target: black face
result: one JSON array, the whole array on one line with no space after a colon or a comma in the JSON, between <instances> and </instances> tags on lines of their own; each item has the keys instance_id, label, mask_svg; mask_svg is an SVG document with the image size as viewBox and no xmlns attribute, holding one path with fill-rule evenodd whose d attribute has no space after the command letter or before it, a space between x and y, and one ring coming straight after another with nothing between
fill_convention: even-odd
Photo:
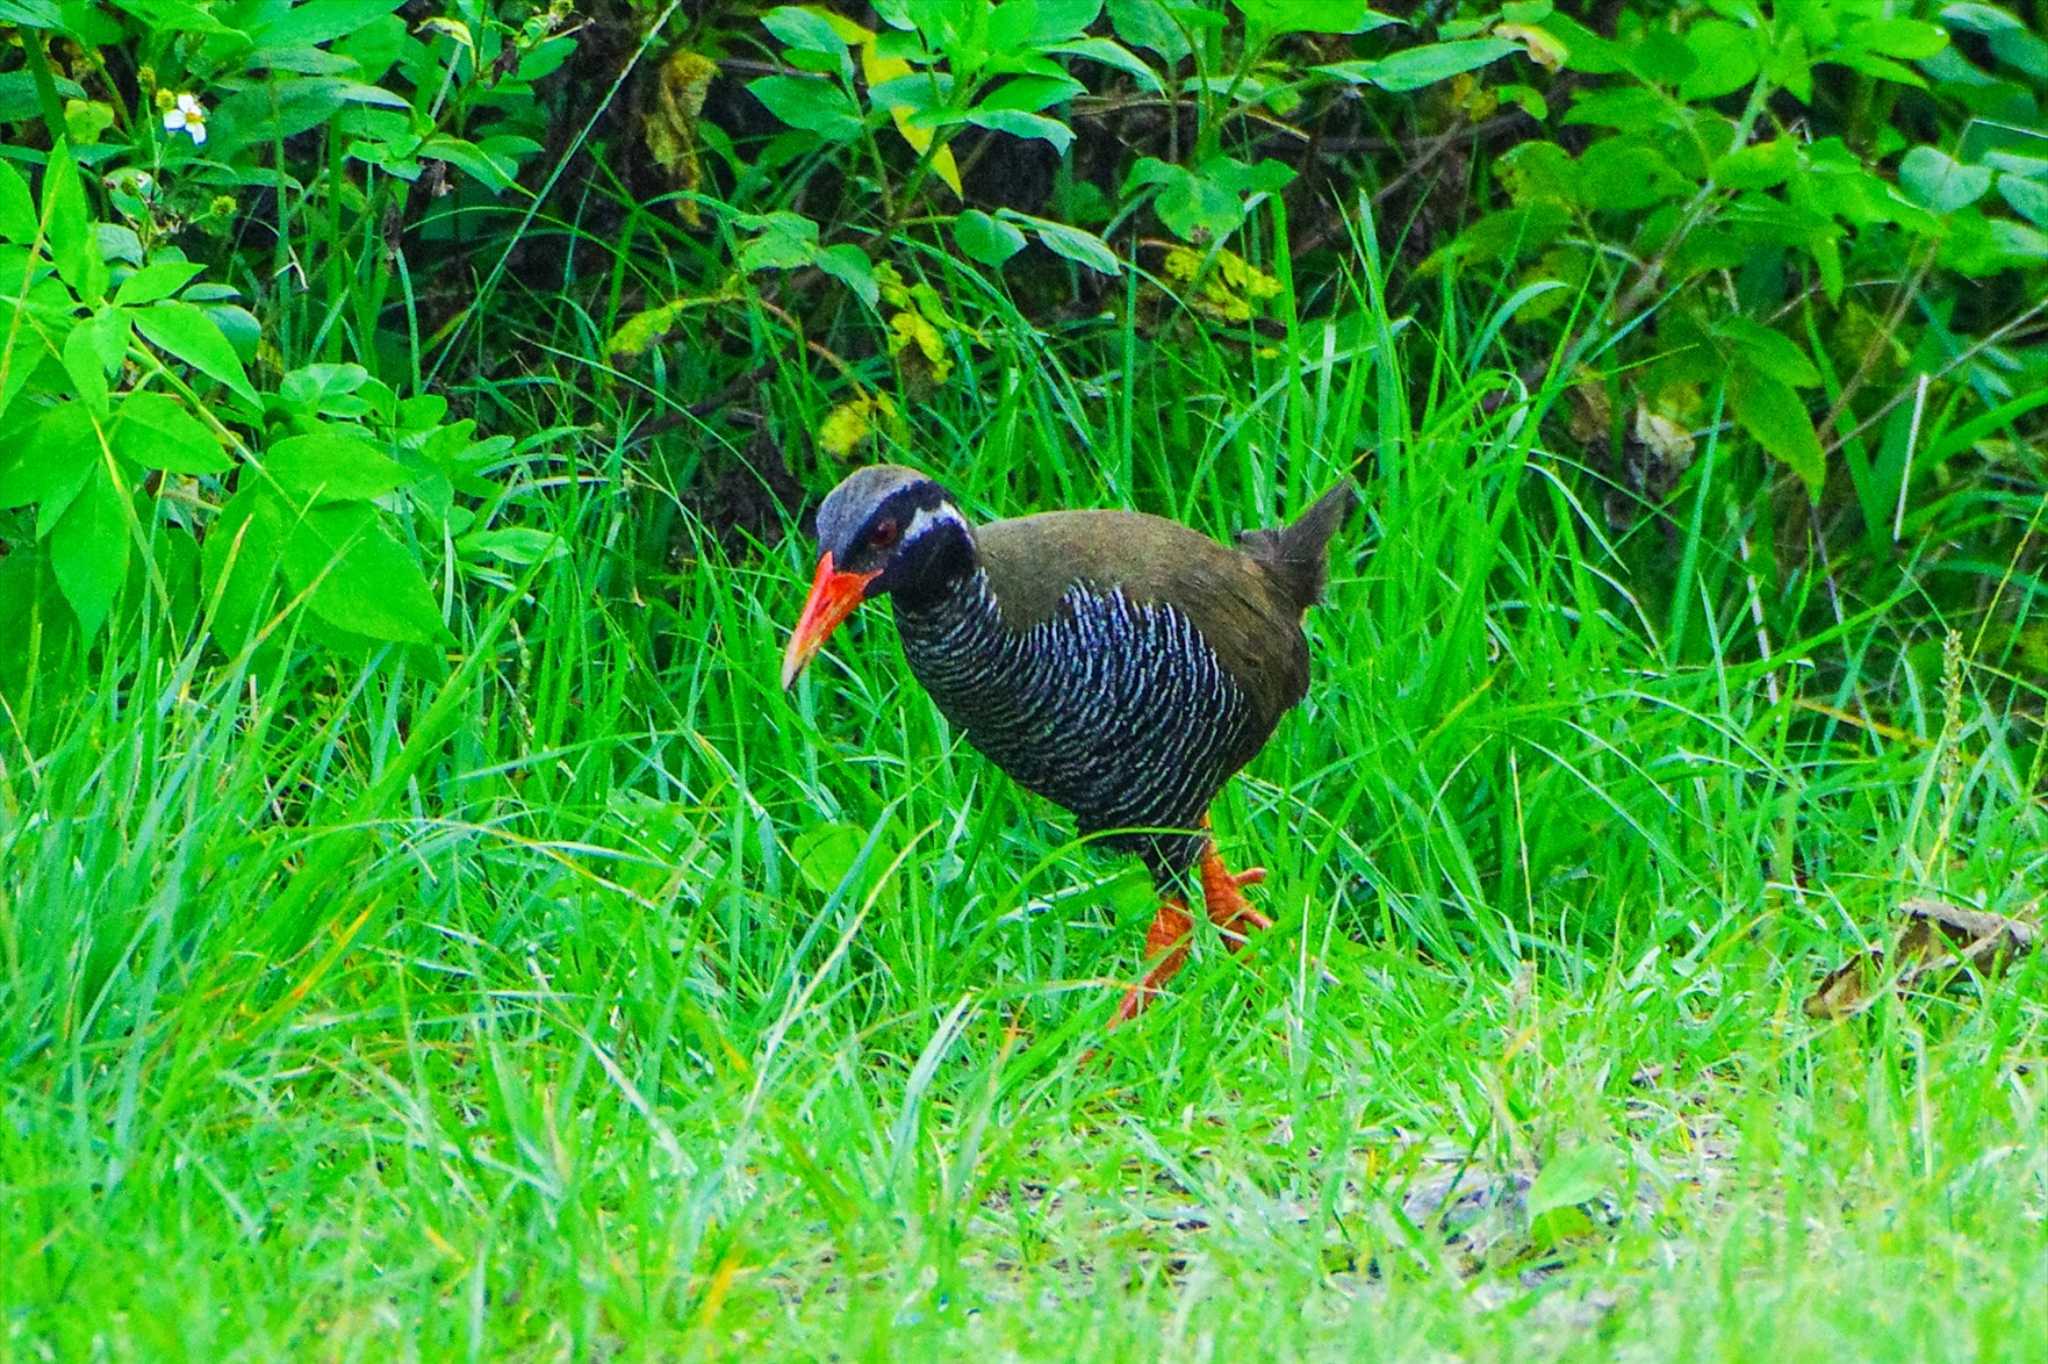
<instances>
[{"instance_id":1,"label":"black face","mask_svg":"<svg viewBox=\"0 0 2048 1364\"><path fill-rule=\"evenodd\" d=\"M939 589L973 567L972 539L965 522L937 482L899 466L874 466L854 473L829 495L818 512L817 527L821 550L830 554L838 571L875 575L863 593L869 598L893 592L913 600Z\"/></svg>"}]
</instances>

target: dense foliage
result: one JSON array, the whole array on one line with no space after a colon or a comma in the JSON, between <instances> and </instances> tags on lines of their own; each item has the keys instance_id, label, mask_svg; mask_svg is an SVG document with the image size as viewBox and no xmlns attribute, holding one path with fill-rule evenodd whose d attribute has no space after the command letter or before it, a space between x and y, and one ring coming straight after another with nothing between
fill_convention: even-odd
<instances>
[{"instance_id":1,"label":"dense foliage","mask_svg":"<svg viewBox=\"0 0 2048 1364\"><path fill-rule=\"evenodd\" d=\"M2048 656L2029 611L2038 582L2048 244L2048 43L2005 9L1845 0L1571 14L1543 0L1386 16L1346 3L1175 5L1159 0L905 0L858 12L457 4L445 12L368 0L166 6L30 3L7 7L15 41L0 77L0 268L11 288L1 387L1 673L14 684L142 608L235 654L303 599L300 627L335 646L442 643L449 590L531 565L550 551L503 503L520 451L555 444L485 406L450 422L448 380L536 373L566 324L607 335L629 415L680 411L741 442L761 420L804 475L872 437L939 453L965 436L919 421L917 401L935 385L996 387L1017 366L1111 376L1102 311L1141 310L1147 345L1222 347L1247 385L1273 384L1320 325L1342 363L1372 365L1381 342L1344 305L1354 241L1376 247L1388 314L1459 334L1460 362L1366 401L1479 403L1577 499L1601 502L1617 570L1667 614L1674 661L1701 647L1687 620L1698 598L1755 616L1755 644L1824 627L1830 613L1922 592L2033 667ZM768 383L759 355L806 357L803 379ZM1128 498L1176 473L1104 470ZM791 387L834 405L809 433Z\"/></svg>"}]
</instances>

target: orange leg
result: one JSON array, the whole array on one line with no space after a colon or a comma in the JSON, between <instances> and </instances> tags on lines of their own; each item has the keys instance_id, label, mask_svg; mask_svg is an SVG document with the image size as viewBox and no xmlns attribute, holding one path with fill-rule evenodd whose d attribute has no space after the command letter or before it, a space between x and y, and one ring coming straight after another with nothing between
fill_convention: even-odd
<instances>
[{"instance_id":1,"label":"orange leg","mask_svg":"<svg viewBox=\"0 0 2048 1364\"><path fill-rule=\"evenodd\" d=\"M1108 1026L1113 1028L1140 1013L1186 962L1194 923L1184 903L1170 896L1163 900L1146 935L1146 961L1150 964L1141 982L1126 992ZM1235 873L1228 871L1212 842L1206 843L1198 866L1205 912L1234 952L1246 942L1251 932L1271 927L1272 920L1251 905L1242 892L1243 888L1261 883L1268 874L1262 866Z\"/></svg>"},{"instance_id":2,"label":"orange leg","mask_svg":"<svg viewBox=\"0 0 2048 1364\"><path fill-rule=\"evenodd\" d=\"M1193 923L1183 902L1170 897L1163 900L1146 934L1146 959L1150 964L1141 982L1126 992L1109 1024L1113 1028L1134 1017L1147 1006L1167 981L1181 969L1187 958Z\"/></svg>"}]
</instances>

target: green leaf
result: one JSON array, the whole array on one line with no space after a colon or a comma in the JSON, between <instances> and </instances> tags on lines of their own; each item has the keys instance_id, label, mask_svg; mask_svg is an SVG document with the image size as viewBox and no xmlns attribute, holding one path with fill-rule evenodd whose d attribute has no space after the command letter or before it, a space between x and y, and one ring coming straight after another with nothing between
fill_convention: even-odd
<instances>
[{"instance_id":1,"label":"green leaf","mask_svg":"<svg viewBox=\"0 0 2048 1364\"><path fill-rule=\"evenodd\" d=\"M760 21L773 35L789 47L798 51L820 53L844 59L847 55L847 43L821 14L796 6L782 6L763 15Z\"/></svg>"},{"instance_id":2,"label":"green leaf","mask_svg":"<svg viewBox=\"0 0 2048 1364\"><path fill-rule=\"evenodd\" d=\"M468 140L437 133L423 141L415 152L419 158L443 161L454 166L495 193L503 191L514 183L517 171L516 163L501 160Z\"/></svg>"},{"instance_id":3,"label":"green leaf","mask_svg":"<svg viewBox=\"0 0 2048 1364\"><path fill-rule=\"evenodd\" d=\"M59 142L49 155L43 186L42 217L47 244L60 276L77 295L89 303L97 301L92 266L97 262L92 223L79 174L66 143Z\"/></svg>"},{"instance_id":4,"label":"green leaf","mask_svg":"<svg viewBox=\"0 0 2048 1364\"><path fill-rule=\"evenodd\" d=\"M1680 97L1695 102L1719 98L1749 86L1760 72L1761 37L1756 31L1716 17L1693 23L1683 39L1696 64L1679 82Z\"/></svg>"},{"instance_id":5,"label":"green leaf","mask_svg":"<svg viewBox=\"0 0 2048 1364\"><path fill-rule=\"evenodd\" d=\"M2048 185L2008 173L2000 175L1997 184L2000 195L2011 209L2037 227L2048 228Z\"/></svg>"},{"instance_id":6,"label":"green leaf","mask_svg":"<svg viewBox=\"0 0 2048 1364\"><path fill-rule=\"evenodd\" d=\"M34 241L38 222L33 199L26 181L8 162L0 159L0 240L26 245Z\"/></svg>"},{"instance_id":7,"label":"green leaf","mask_svg":"<svg viewBox=\"0 0 2048 1364\"><path fill-rule=\"evenodd\" d=\"M351 363L320 363L300 367L286 374L280 383L279 394L288 402L306 411L346 418L363 416L373 410L370 401L359 393L369 381L368 372L362 365Z\"/></svg>"},{"instance_id":8,"label":"green leaf","mask_svg":"<svg viewBox=\"0 0 2048 1364\"><path fill-rule=\"evenodd\" d=\"M1824 486L1825 458L1811 419L1796 391L1784 381L1755 369L1736 369L1729 382L1730 400L1737 423L1770 455L1787 465L1802 479L1816 504Z\"/></svg>"},{"instance_id":9,"label":"green leaf","mask_svg":"<svg viewBox=\"0 0 2048 1364\"><path fill-rule=\"evenodd\" d=\"M839 887L854 870L866 841L866 831L859 826L841 821L809 825L791 841L791 855L803 880L819 893L829 895Z\"/></svg>"},{"instance_id":10,"label":"green leaf","mask_svg":"<svg viewBox=\"0 0 2048 1364\"><path fill-rule=\"evenodd\" d=\"M1095 21L1102 11L1102 0L1037 0L1035 21L1028 35L1031 47L1041 48L1050 43L1063 41L1082 35Z\"/></svg>"},{"instance_id":11,"label":"green leaf","mask_svg":"<svg viewBox=\"0 0 2048 1364\"><path fill-rule=\"evenodd\" d=\"M1099 237L1084 230L1024 214L1005 208L997 213L1000 220L1021 225L1037 236L1043 245L1056 254L1104 274L1113 276L1121 274L1121 264L1105 242Z\"/></svg>"},{"instance_id":12,"label":"green leaf","mask_svg":"<svg viewBox=\"0 0 2048 1364\"><path fill-rule=\"evenodd\" d=\"M53 517L61 512L99 462L100 442L89 411L79 402L61 402L44 410L7 447L0 447L0 509L39 504Z\"/></svg>"},{"instance_id":13,"label":"green leaf","mask_svg":"<svg viewBox=\"0 0 2048 1364\"><path fill-rule=\"evenodd\" d=\"M1213 179L1154 157L1144 157L1134 166L1125 181L1124 193L1146 184L1160 187L1152 205L1162 223L1183 240L1193 241L1198 233L1221 237L1236 229L1246 213L1240 195Z\"/></svg>"},{"instance_id":14,"label":"green leaf","mask_svg":"<svg viewBox=\"0 0 2048 1364\"><path fill-rule=\"evenodd\" d=\"M448 637L419 562L386 531L374 509L364 502L312 508L287 530L280 559L286 578L295 591L308 592L309 609L332 626L377 640L431 645Z\"/></svg>"},{"instance_id":15,"label":"green leaf","mask_svg":"<svg viewBox=\"0 0 2048 1364\"><path fill-rule=\"evenodd\" d=\"M775 75L748 82L746 87L777 119L789 126L811 132L830 142L849 141L861 135L862 121L859 112L843 89L835 82L822 78Z\"/></svg>"},{"instance_id":16,"label":"green leaf","mask_svg":"<svg viewBox=\"0 0 2048 1364\"><path fill-rule=\"evenodd\" d=\"M983 265L998 269L1025 246L1024 235L1010 224L997 220L981 210L966 210L954 222L954 235L961 252L969 258Z\"/></svg>"},{"instance_id":17,"label":"green leaf","mask_svg":"<svg viewBox=\"0 0 2048 1364\"><path fill-rule=\"evenodd\" d=\"M258 15L247 31L252 44L260 48L309 47L338 40L354 34L397 9L402 0L296 0L291 5L251 7Z\"/></svg>"},{"instance_id":18,"label":"green leaf","mask_svg":"<svg viewBox=\"0 0 2048 1364\"><path fill-rule=\"evenodd\" d=\"M1342 34L1360 32L1392 22L1384 16L1373 14L1363 0L1232 0L1249 21L1271 34L1302 32Z\"/></svg>"},{"instance_id":19,"label":"green leaf","mask_svg":"<svg viewBox=\"0 0 2048 1364\"><path fill-rule=\"evenodd\" d=\"M283 543L286 513L275 497L245 476L243 487L223 506L201 546L201 575L203 598L212 614L212 631L220 647L232 656L245 648L271 606L279 552Z\"/></svg>"},{"instance_id":20,"label":"green leaf","mask_svg":"<svg viewBox=\"0 0 2048 1364\"><path fill-rule=\"evenodd\" d=\"M93 472L54 528L51 537L51 562L60 588L88 637L95 635L106 619L115 595L126 575L129 557L130 509L128 499L116 485L104 465Z\"/></svg>"},{"instance_id":21,"label":"green leaf","mask_svg":"<svg viewBox=\"0 0 2048 1364\"><path fill-rule=\"evenodd\" d=\"M1821 382L1820 374L1800 347L1787 337L1744 317L1728 317L1717 326L1718 333L1736 348L1740 361L1793 388L1815 386Z\"/></svg>"},{"instance_id":22,"label":"green leaf","mask_svg":"<svg viewBox=\"0 0 2048 1364\"><path fill-rule=\"evenodd\" d=\"M843 243L817 251L815 263L820 270L847 285L870 308L875 307L880 299L871 259L858 245Z\"/></svg>"},{"instance_id":23,"label":"green leaf","mask_svg":"<svg viewBox=\"0 0 2048 1364\"><path fill-rule=\"evenodd\" d=\"M1055 151L1063 155L1073 141L1073 133L1066 125L1041 115L1014 110L977 108L966 113L963 120L968 123L1020 137L1045 140L1053 145Z\"/></svg>"},{"instance_id":24,"label":"green leaf","mask_svg":"<svg viewBox=\"0 0 2048 1364\"><path fill-rule=\"evenodd\" d=\"M1372 83L1389 92L1398 93L1415 90L1487 65L1499 59L1523 51L1519 45L1503 39L1487 37L1423 45L1394 53L1373 63Z\"/></svg>"},{"instance_id":25,"label":"green leaf","mask_svg":"<svg viewBox=\"0 0 2048 1364\"><path fill-rule=\"evenodd\" d=\"M175 294L203 272L202 265L181 261L167 261L149 265L135 272L122 282L116 291L114 302L118 305L137 306L152 303Z\"/></svg>"},{"instance_id":26,"label":"green leaf","mask_svg":"<svg viewBox=\"0 0 2048 1364\"><path fill-rule=\"evenodd\" d=\"M1014 110L1035 113L1086 91L1081 82L1065 76L1055 77L1025 76L1006 81L979 102L976 107L982 110Z\"/></svg>"},{"instance_id":27,"label":"green leaf","mask_svg":"<svg viewBox=\"0 0 2048 1364\"><path fill-rule=\"evenodd\" d=\"M1691 191L1694 183L1677 170L1650 141L1615 136L1594 142L1579 159L1579 192L1588 206L1601 211L1633 213L1666 199L1678 197Z\"/></svg>"},{"instance_id":28,"label":"green leaf","mask_svg":"<svg viewBox=\"0 0 2048 1364\"><path fill-rule=\"evenodd\" d=\"M1567 125L1586 125L1612 128L1627 133L1649 132L1678 126L1681 112L1668 96L1646 86L1632 85L1590 91L1577 95L1562 121Z\"/></svg>"},{"instance_id":29,"label":"green leaf","mask_svg":"<svg viewBox=\"0 0 2048 1364\"><path fill-rule=\"evenodd\" d=\"M221 383L253 407L261 406L238 357L218 325L195 305L166 301L146 307L125 310L137 329L149 341L168 354Z\"/></svg>"},{"instance_id":30,"label":"green leaf","mask_svg":"<svg viewBox=\"0 0 2048 1364\"><path fill-rule=\"evenodd\" d=\"M1190 55L1191 49L1182 25L1176 23L1163 0L1107 0L1106 7L1113 30L1122 41L1132 47L1154 52L1169 64L1178 62Z\"/></svg>"},{"instance_id":31,"label":"green leaf","mask_svg":"<svg viewBox=\"0 0 2048 1364\"><path fill-rule=\"evenodd\" d=\"M565 556L569 548L560 534L529 527L502 527L465 534L456 543L457 550L468 558L489 557L523 567Z\"/></svg>"},{"instance_id":32,"label":"green leaf","mask_svg":"<svg viewBox=\"0 0 2048 1364\"><path fill-rule=\"evenodd\" d=\"M1526 1210L1531 1222L1556 1209L1572 1207L1592 1200L1616 1185L1620 1160L1613 1147L1603 1143L1592 1143L1557 1152L1541 1169L1526 1195Z\"/></svg>"},{"instance_id":33,"label":"green leaf","mask_svg":"<svg viewBox=\"0 0 2048 1364\"><path fill-rule=\"evenodd\" d=\"M1718 158L1712 163L1711 171L1714 181L1724 189L1751 190L1770 188L1785 182L1798 168L1797 144L1790 138L1778 138L1770 141L1747 146Z\"/></svg>"},{"instance_id":34,"label":"green leaf","mask_svg":"<svg viewBox=\"0 0 2048 1364\"><path fill-rule=\"evenodd\" d=\"M1164 86L1159 76L1140 58L1124 46L1108 38L1083 38L1047 48L1048 53L1079 57L1123 72L1133 77L1140 87L1154 93L1163 92Z\"/></svg>"},{"instance_id":35,"label":"green leaf","mask_svg":"<svg viewBox=\"0 0 2048 1364\"><path fill-rule=\"evenodd\" d=\"M94 342L93 332L87 325L81 324L73 327L66 336L62 350L62 362L77 396L94 415L105 417L108 405L108 391L107 375Z\"/></svg>"},{"instance_id":36,"label":"green leaf","mask_svg":"<svg viewBox=\"0 0 2048 1364\"><path fill-rule=\"evenodd\" d=\"M262 467L285 490L304 498L322 502L365 500L379 497L407 484L413 477L410 471L366 439L333 430L288 437L273 443L263 456Z\"/></svg>"},{"instance_id":37,"label":"green leaf","mask_svg":"<svg viewBox=\"0 0 2048 1364\"><path fill-rule=\"evenodd\" d=\"M1851 26L1844 40L1846 45L1900 60L1921 60L1939 53L1948 43L1948 34L1935 24L1907 18L1884 18L1864 21Z\"/></svg>"},{"instance_id":38,"label":"green leaf","mask_svg":"<svg viewBox=\"0 0 2048 1364\"><path fill-rule=\"evenodd\" d=\"M1909 150L1901 160L1899 171L1900 184L1914 202L1938 214L1952 213L1975 202L1989 190L1992 180L1992 170L1981 166L1965 166L1934 146L1920 145Z\"/></svg>"},{"instance_id":39,"label":"green leaf","mask_svg":"<svg viewBox=\"0 0 2048 1364\"><path fill-rule=\"evenodd\" d=\"M180 400L153 392L132 392L123 399L115 415L110 441L117 454L140 465L190 475L221 473L233 467L216 435L187 411Z\"/></svg>"}]
</instances>

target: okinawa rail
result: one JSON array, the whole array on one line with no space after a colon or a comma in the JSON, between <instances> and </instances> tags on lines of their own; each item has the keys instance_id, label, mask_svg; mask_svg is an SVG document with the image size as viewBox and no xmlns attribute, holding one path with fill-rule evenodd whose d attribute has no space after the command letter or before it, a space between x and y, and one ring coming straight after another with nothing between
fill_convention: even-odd
<instances>
[{"instance_id":1,"label":"okinawa rail","mask_svg":"<svg viewBox=\"0 0 2048 1364\"><path fill-rule=\"evenodd\" d=\"M1224 784L1258 752L1308 687L1309 657L1301 620L1326 583L1328 542L1357 499L1347 480L1286 527L1241 533L1234 549L1169 519L1117 510L1054 511L974 526L937 482L910 468L879 464L852 473L826 497L815 518L820 554L808 596L783 658L785 690L840 623L865 599L888 595L911 672L968 742L1025 787L1074 813L1081 832L1142 859L1163 898L1147 934L1147 970L1122 998L1110 1026L1134 1017L1185 963L1193 926L1186 902L1192 890L1233 950L1272 921L1248 903L1241 889L1265 878L1263 868L1228 872L1209 835L1207 810Z\"/></svg>"}]
</instances>

